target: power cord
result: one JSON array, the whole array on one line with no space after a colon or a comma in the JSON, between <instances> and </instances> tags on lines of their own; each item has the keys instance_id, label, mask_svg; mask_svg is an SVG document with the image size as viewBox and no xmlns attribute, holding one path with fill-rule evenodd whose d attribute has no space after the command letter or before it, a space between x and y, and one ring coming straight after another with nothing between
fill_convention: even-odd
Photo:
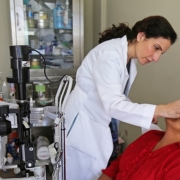
<instances>
[{"instance_id":1,"label":"power cord","mask_svg":"<svg viewBox=\"0 0 180 180\"><path fill-rule=\"evenodd\" d=\"M31 51L35 51L36 52L43 58L44 66L44 75L48 81L54 83L61 82L62 79L66 76L67 76L67 74L63 75L59 80L55 81L50 80L47 76L46 71L46 64L47 66L46 61L43 55L38 51L37 50L30 47Z\"/></svg>"}]
</instances>

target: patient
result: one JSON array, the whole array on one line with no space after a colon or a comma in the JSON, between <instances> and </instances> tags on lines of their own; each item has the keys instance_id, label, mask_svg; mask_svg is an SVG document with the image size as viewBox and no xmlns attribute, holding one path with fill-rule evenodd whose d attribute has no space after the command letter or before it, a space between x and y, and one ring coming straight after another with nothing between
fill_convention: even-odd
<instances>
[{"instance_id":1,"label":"patient","mask_svg":"<svg viewBox=\"0 0 180 180\"><path fill-rule=\"evenodd\" d=\"M166 130L164 133L163 131L151 130L144 134L135 141L128 146L124 153L111 163L109 167L101 171L104 173L97 180L180 180L180 118L174 119L166 118Z\"/></svg>"}]
</instances>

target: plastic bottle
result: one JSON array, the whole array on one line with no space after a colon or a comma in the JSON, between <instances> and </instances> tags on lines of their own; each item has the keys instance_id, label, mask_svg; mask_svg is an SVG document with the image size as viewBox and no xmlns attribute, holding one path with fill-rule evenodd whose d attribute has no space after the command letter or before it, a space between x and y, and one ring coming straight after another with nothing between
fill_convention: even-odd
<instances>
[{"instance_id":1,"label":"plastic bottle","mask_svg":"<svg viewBox=\"0 0 180 180\"><path fill-rule=\"evenodd\" d=\"M32 8L31 4L28 4L27 11L27 19L28 27L30 28L34 28L35 26L34 21Z\"/></svg>"},{"instance_id":2,"label":"plastic bottle","mask_svg":"<svg viewBox=\"0 0 180 180\"><path fill-rule=\"evenodd\" d=\"M71 8L68 8L68 24L67 29L72 29L72 20L73 16L72 18L72 12Z\"/></svg>"},{"instance_id":3,"label":"plastic bottle","mask_svg":"<svg viewBox=\"0 0 180 180\"><path fill-rule=\"evenodd\" d=\"M42 49L46 50L47 46L47 43L44 41L43 40Z\"/></svg>"},{"instance_id":4,"label":"plastic bottle","mask_svg":"<svg viewBox=\"0 0 180 180\"><path fill-rule=\"evenodd\" d=\"M3 97L3 101L4 101L8 102L9 100L9 88L6 82L4 80L2 87Z\"/></svg>"},{"instance_id":5,"label":"plastic bottle","mask_svg":"<svg viewBox=\"0 0 180 180\"><path fill-rule=\"evenodd\" d=\"M54 23L53 10L49 12L49 28L54 28Z\"/></svg>"},{"instance_id":6,"label":"plastic bottle","mask_svg":"<svg viewBox=\"0 0 180 180\"><path fill-rule=\"evenodd\" d=\"M2 72L0 72L0 101L3 101L3 91L2 93L3 80L1 76Z\"/></svg>"},{"instance_id":7,"label":"plastic bottle","mask_svg":"<svg viewBox=\"0 0 180 180\"><path fill-rule=\"evenodd\" d=\"M15 92L16 92L15 88L14 83L9 83L10 89L9 95L9 99L11 103L15 103Z\"/></svg>"},{"instance_id":8,"label":"plastic bottle","mask_svg":"<svg viewBox=\"0 0 180 180\"><path fill-rule=\"evenodd\" d=\"M28 29L27 16L27 12L26 7L28 6L24 5L23 6L24 20L24 25L25 39L25 44L28 45L29 41L28 36L29 38L28 33Z\"/></svg>"},{"instance_id":9,"label":"plastic bottle","mask_svg":"<svg viewBox=\"0 0 180 180\"><path fill-rule=\"evenodd\" d=\"M39 41L39 48L37 49L42 50L43 48L43 40L42 37Z\"/></svg>"},{"instance_id":10,"label":"plastic bottle","mask_svg":"<svg viewBox=\"0 0 180 180\"><path fill-rule=\"evenodd\" d=\"M57 0L56 3L55 8L53 10L54 26L55 29L59 29L63 28L63 10L60 2L58 1L60 0Z\"/></svg>"},{"instance_id":11,"label":"plastic bottle","mask_svg":"<svg viewBox=\"0 0 180 180\"><path fill-rule=\"evenodd\" d=\"M63 19L63 23L65 27L66 29L68 25L68 18L69 8L69 4L68 0L66 0L66 6L64 12Z\"/></svg>"}]
</instances>

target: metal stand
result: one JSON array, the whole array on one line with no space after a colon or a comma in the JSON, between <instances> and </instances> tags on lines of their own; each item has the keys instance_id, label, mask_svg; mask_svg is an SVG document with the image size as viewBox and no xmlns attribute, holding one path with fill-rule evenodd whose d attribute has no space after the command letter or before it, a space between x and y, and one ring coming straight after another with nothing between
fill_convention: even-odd
<instances>
[{"instance_id":1,"label":"metal stand","mask_svg":"<svg viewBox=\"0 0 180 180\"><path fill-rule=\"evenodd\" d=\"M52 176L53 180L66 180L66 158L65 151L66 153L65 144L65 127L64 108L65 104L70 93L72 88L73 82L73 78L67 75L62 80L57 91L55 98L55 108L57 108L58 113L57 111L58 116L55 117L55 123L54 121L55 126L54 147L55 148L57 152L56 154L54 166L54 170ZM45 114L48 116L46 113ZM60 124L60 128L59 126ZM60 144L60 148L59 146Z\"/></svg>"},{"instance_id":2,"label":"metal stand","mask_svg":"<svg viewBox=\"0 0 180 180\"><path fill-rule=\"evenodd\" d=\"M12 179L21 179L23 180L28 179L36 180L34 179L44 180L46 179L45 174L45 166L43 166L35 167L35 162L34 149L33 144L31 140L30 127L30 110L29 103L26 99L26 83L28 83L30 79L29 70L30 66L29 59L29 55L32 49L28 46L23 45L21 46L10 46L11 65L12 71L12 77L7 77L7 82L16 84L15 85L16 91L15 95L16 95L17 103L19 107L16 109L9 109L8 105L4 106L0 106L0 125L4 127L0 129L0 136L5 136L11 133L11 125L10 121L7 121L6 118L9 114L9 113L13 113L16 114L18 127L17 126L18 132L18 138L16 142L16 143L19 147L19 163L17 166L17 173L21 174L21 178L9 178ZM29 178L29 173L30 171L34 172L34 176L30 177ZM0 179L2 179L1 176Z\"/></svg>"}]
</instances>

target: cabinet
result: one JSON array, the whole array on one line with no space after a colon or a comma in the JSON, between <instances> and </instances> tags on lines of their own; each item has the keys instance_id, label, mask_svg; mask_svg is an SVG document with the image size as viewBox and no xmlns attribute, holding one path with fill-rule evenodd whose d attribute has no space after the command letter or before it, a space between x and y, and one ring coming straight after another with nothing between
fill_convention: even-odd
<instances>
[{"instance_id":1,"label":"cabinet","mask_svg":"<svg viewBox=\"0 0 180 180\"><path fill-rule=\"evenodd\" d=\"M59 0L64 14L65 10L68 1L68 6L69 10L68 12L71 17L69 26L57 27L52 24L54 16L53 11L56 4L56 0L9 0L10 2L11 34L12 32L12 45L28 45L34 49L40 52L44 57L46 61L46 73L49 78L53 80L58 79L65 74L67 74L73 77L75 76L77 68L79 67L84 56L84 43L83 36L84 38L83 5L83 0ZM31 65L30 72L30 81L39 80L45 80L44 71L44 64L43 60L37 52L34 50L30 56ZM34 24L32 26L28 24L28 4L31 4L33 14ZM40 66L33 66L33 62L38 61L36 60L40 61ZM42 20L40 23L40 19Z\"/></svg>"}]
</instances>

